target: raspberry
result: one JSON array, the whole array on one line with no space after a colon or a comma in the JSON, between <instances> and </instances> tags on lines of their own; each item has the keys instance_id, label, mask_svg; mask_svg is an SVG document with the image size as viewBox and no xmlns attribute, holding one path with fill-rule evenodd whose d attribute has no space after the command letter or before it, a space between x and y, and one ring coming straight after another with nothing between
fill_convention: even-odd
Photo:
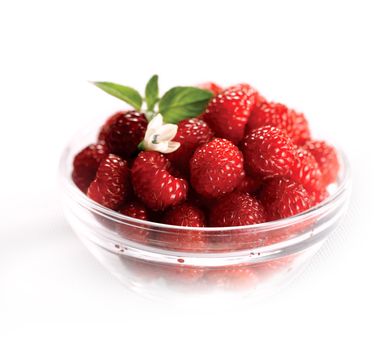
<instances>
[{"instance_id":1,"label":"raspberry","mask_svg":"<svg viewBox=\"0 0 392 350\"><path fill-rule=\"evenodd\" d=\"M322 189L321 191L313 193L312 196L314 206L315 205L320 203L324 201L329 195L328 191L326 189Z\"/></svg>"},{"instance_id":2,"label":"raspberry","mask_svg":"<svg viewBox=\"0 0 392 350\"><path fill-rule=\"evenodd\" d=\"M298 113L282 104L264 101L254 108L249 118L247 126L247 131L268 125L276 127L285 132L292 140L296 144L303 144L310 139L310 133L307 120L302 113Z\"/></svg>"},{"instance_id":3,"label":"raspberry","mask_svg":"<svg viewBox=\"0 0 392 350\"><path fill-rule=\"evenodd\" d=\"M240 192L253 193L257 191L260 187L262 182L263 181L257 178L246 175L245 176L238 186L237 186L236 190Z\"/></svg>"},{"instance_id":4,"label":"raspberry","mask_svg":"<svg viewBox=\"0 0 392 350\"><path fill-rule=\"evenodd\" d=\"M207 107L205 112L202 117L212 129L217 137L221 137L230 140L236 144L240 142L244 135L245 127L251 112L255 104L257 96L257 92L247 84L240 84L227 89L220 93L212 99Z\"/></svg>"},{"instance_id":5,"label":"raspberry","mask_svg":"<svg viewBox=\"0 0 392 350\"><path fill-rule=\"evenodd\" d=\"M256 99L256 103L254 107L255 108L259 105L266 102L267 100L261 95L257 92ZM249 123L249 118L248 121Z\"/></svg>"},{"instance_id":6,"label":"raspberry","mask_svg":"<svg viewBox=\"0 0 392 350\"><path fill-rule=\"evenodd\" d=\"M206 227L204 214L198 207L186 202L168 210L164 215L162 221L163 223L171 225L191 227ZM160 234L158 239L168 244L168 248L189 251L202 250L205 246L206 240L202 231L188 230L190 231L173 232L165 234L165 233Z\"/></svg>"},{"instance_id":7,"label":"raspberry","mask_svg":"<svg viewBox=\"0 0 392 350\"><path fill-rule=\"evenodd\" d=\"M212 82L208 82L197 85L199 88L211 91L214 95L216 95L222 92L223 90L224 89L220 86Z\"/></svg>"},{"instance_id":8,"label":"raspberry","mask_svg":"<svg viewBox=\"0 0 392 350\"><path fill-rule=\"evenodd\" d=\"M339 168L339 163L336 151L332 146L323 141L319 141L311 140L304 145L304 149L308 150L312 154L316 160L322 173L324 187L336 181Z\"/></svg>"},{"instance_id":9,"label":"raspberry","mask_svg":"<svg viewBox=\"0 0 392 350\"><path fill-rule=\"evenodd\" d=\"M224 197L211 209L210 216L210 225L213 227L218 227L239 226L250 225L265 222L266 220L266 213L263 206L260 201L247 193L234 192Z\"/></svg>"},{"instance_id":10,"label":"raspberry","mask_svg":"<svg viewBox=\"0 0 392 350\"><path fill-rule=\"evenodd\" d=\"M275 177L269 179L265 182L261 192L260 193L260 199L264 205L267 211L268 221L271 221L292 216L309 209L313 205L312 198L302 185L291 179L282 177Z\"/></svg>"},{"instance_id":11,"label":"raspberry","mask_svg":"<svg viewBox=\"0 0 392 350\"><path fill-rule=\"evenodd\" d=\"M97 170L102 159L108 155L108 151L106 145L103 143L99 143L90 145L85 148L76 155L73 161L73 167L72 178L74 182L81 191L86 192L90 184L94 179L96 175Z\"/></svg>"},{"instance_id":12,"label":"raspberry","mask_svg":"<svg viewBox=\"0 0 392 350\"><path fill-rule=\"evenodd\" d=\"M243 156L237 147L231 142L224 139L217 138L212 141L199 147L195 152L190 162L191 182L195 191L199 194L207 198L216 198L233 191L241 181L244 176L243 163Z\"/></svg>"},{"instance_id":13,"label":"raspberry","mask_svg":"<svg viewBox=\"0 0 392 350\"><path fill-rule=\"evenodd\" d=\"M202 96L184 93L187 89L178 88L169 90L174 93L159 110L163 113L154 117L149 126L145 114L133 110L117 112L108 118L100 130L97 144L89 145L74 157L72 177L76 185L91 198L100 204L130 217L184 227L181 234L152 230L149 222L135 224L135 220L123 218L123 222L109 223L102 219L103 225L131 239L144 243L160 243L182 250L232 250L262 246L265 236L253 231L242 234L243 228L239 228L228 235L222 228L213 234L201 234L203 226L222 227L250 225L295 215L323 201L328 195L327 186L336 181L339 165L337 154L334 148L323 141L311 140L308 123L304 115L280 103L269 102L248 84L240 84L224 89L211 81L197 86L210 91L214 94L203 114ZM279 236L297 234L315 224L313 219L300 226L292 225L277 232ZM177 102L182 99L185 108L192 109L198 117L184 120ZM155 75L146 92L150 107L155 98L157 77ZM121 87L108 83L96 83L98 87L117 96ZM189 270L182 265L174 271ZM137 149L140 143L146 151L141 152ZM224 240L228 245L213 245ZM180 119L177 126L169 123Z\"/></svg>"},{"instance_id":14,"label":"raspberry","mask_svg":"<svg viewBox=\"0 0 392 350\"><path fill-rule=\"evenodd\" d=\"M180 142L181 145L178 150L172 153L169 153L166 155L170 162L186 174L189 170L189 161L197 147L211 140L213 136L212 131L204 121L196 118L182 120L178 125L177 133L175 137L172 141Z\"/></svg>"},{"instance_id":15,"label":"raspberry","mask_svg":"<svg viewBox=\"0 0 392 350\"><path fill-rule=\"evenodd\" d=\"M111 116L106 120L104 124L101 128L98 135L98 141L105 141L106 136L110 127L116 120L118 118L122 115L126 114L128 112L126 111L119 111Z\"/></svg>"},{"instance_id":16,"label":"raspberry","mask_svg":"<svg viewBox=\"0 0 392 350\"><path fill-rule=\"evenodd\" d=\"M271 176L280 175L284 176L288 173L294 162L295 152L295 148L293 144L286 134L276 127L270 126L265 126L252 130L244 139L242 145L242 149L244 156L246 166L250 171L256 175L264 177Z\"/></svg>"},{"instance_id":17,"label":"raspberry","mask_svg":"<svg viewBox=\"0 0 392 350\"><path fill-rule=\"evenodd\" d=\"M141 201L148 207L153 210L163 210L171 206L178 204L187 198L188 185L185 179L174 177L169 160L163 154L153 151L145 151L140 153L134 161L131 170L131 176L134 191Z\"/></svg>"},{"instance_id":18,"label":"raspberry","mask_svg":"<svg viewBox=\"0 0 392 350\"><path fill-rule=\"evenodd\" d=\"M116 226L116 231L126 238L141 243L146 243L149 235L149 232L146 227L129 226L124 223L118 223ZM133 200L134 201L127 201L119 210L120 213L130 217L142 220L148 220L149 216L147 210L144 205L138 202Z\"/></svg>"},{"instance_id":19,"label":"raspberry","mask_svg":"<svg viewBox=\"0 0 392 350\"><path fill-rule=\"evenodd\" d=\"M318 196L319 193L324 191L324 187L322 181L322 175L317 162L311 153L307 151L302 148L296 148L296 155L293 166L289 173L289 177L290 177L297 182L303 185L306 190L310 194L314 197Z\"/></svg>"},{"instance_id":20,"label":"raspberry","mask_svg":"<svg viewBox=\"0 0 392 350\"><path fill-rule=\"evenodd\" d=\"M216 199L210 198L206 198L202 196L195 192L193 188L191 187L189 193L188 191L188 196L189 202L190 202L194 205L200 208L204 211L209 211L209 210L214 203L215 203Z\"/></svg>"},{"instance_id":21,"label":"raspberry","mask_svg":"<svg viewBox=\"0 0 392 350\"><path fill-rule=\"evenodd\" d=\"M179 205L168 210L165 214L163 218L163 223L171 225L191 227L205 227L205 218L204 214L200 209L193 205L186 202Z\"/></svg>"},{"instance_id":22,"label":"raspberry","mask_svg":"<svg viewBox=\"0 0 392 350\"><path fill-rule=\"evenodd\" d=\"M109 118L107 127L105 124L100 134L104 133L104 139L110 152L125 158L129 158L137 149L137 147L144 137L147 126L147 120L144 114L135 111L119 112L110 118Z\"/></svg>"},{"instance_id":23,"label":"raspberry","mask_svg":"<svg viewBox=\"0 0 392 350\"><path fill-rule=\"evenodd\" d=\"M250 96L251 101L253 105L252 108L254 108L256 102L259 101L260 97L262 99L264 98L260 96L257 90L248 84L244 83L242 83L230 87L227 89L225 90L231 90L235 91L236 90L240 90L246 93L249 98Z\"/></svg>"},{"instance_id":24,"label":"raspberry","mask_svg":"<svg viewBox=\"0 0 392 350\"><path fill-rule=\"evenodd\" d=\"M129 171L126 162L118 156L110 154L102 160L98 168L95 180L90 185L88 188L87 194L91 199L108 208L113 209L117 209L122 204L126 197L129 184Z\"/></svg>"},{"instance_id":25,"label":"raspberry","mask_svg":"<svg viewBox=\"0 0 392 350\"><path fill-rule=\"evenodd\" d=\"M311 135L307 119L303 113L298 113L290 109L292 117L294 120L295 131L293 132L293 136L294 142L298 145L302 145L310 139Z\"/></svg>"},{"instance_id":26,"label":"raspberry","mask_svg":"<svg viewBox=\"0 0 392 350\"><path fill-rule=\"evenodd\" d=\"M140 203L136 201L129 201L125 204L118 210L120 213L130 217L142 220L148 220L148 213L145 207Z\"/></svg>"}]
</instances>

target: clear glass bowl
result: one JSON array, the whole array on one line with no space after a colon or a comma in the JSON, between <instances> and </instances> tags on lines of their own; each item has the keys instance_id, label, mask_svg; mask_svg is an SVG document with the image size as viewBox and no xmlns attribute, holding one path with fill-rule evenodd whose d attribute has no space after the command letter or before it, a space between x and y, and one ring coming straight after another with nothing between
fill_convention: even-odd
<instances>
[{"instance_id":1,"label":"clear glass bowl","mask_svg":"<svg viewBox=\"0 0 392 350\"><path fill-rule=\"evenodd\" d=\"M134 219L108 209L92 201L74 185L71 177L73 156L96 137L98 124L75 136L64 151L60 163L59 177L65 214L74 231L94 256L111 272L132 290L146 296L167 300L166 299L193 296L226 300L223 296L249 298L270 295L292 280L302 269L319 248L331 232L337 227L343 216L347 207L351 187L349 165L343 153L339 152L340 166L338 181L330 189L330 196L321 204L303 213L286 219L248 226L221 228L187 228ZM190 235L202 233L206 238L207 243L202 247L190 249L178 243L177 236L184 234Z\"/></svg>"}]
</instances>

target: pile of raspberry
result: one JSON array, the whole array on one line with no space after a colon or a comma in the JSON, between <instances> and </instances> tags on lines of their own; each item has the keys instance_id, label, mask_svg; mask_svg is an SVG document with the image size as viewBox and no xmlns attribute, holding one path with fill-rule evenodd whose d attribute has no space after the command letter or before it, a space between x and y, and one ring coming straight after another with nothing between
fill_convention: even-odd
<instances>
[{"instance_id":1,"label":"pile of raspberry","mask_svg":"<svg viewBox=\"0 0 392 350\"><path fill-rule=\"evenodd\" d=\"M176 151L169 153L140 149L148 126L148 120L145 113L132 110L118 112L109 118L101 128L96 142L81 150L74 158L72 178L77 186L93 200L108 208L138 219L180 226L205 227L221 227L251 225L286 218L307 210L324 200L328 195L327 186L336 181L339 165L335 149L325 142L312 139L306 117L282 104L268 101L248 84L235 85L224 89L213 83L202 85L214 94L203 113L197 117L180 120L174 140L181 145Z\"/></svg>"}]
</instances>

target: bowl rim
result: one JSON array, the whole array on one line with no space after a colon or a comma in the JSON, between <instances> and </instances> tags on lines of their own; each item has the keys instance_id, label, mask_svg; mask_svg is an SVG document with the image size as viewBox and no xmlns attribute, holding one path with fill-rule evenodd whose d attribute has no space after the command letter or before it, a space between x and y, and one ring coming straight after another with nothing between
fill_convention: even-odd
<instances>
[{"instance_id":1,"label":"bowl rim","mask_svg":"<svg viewBox=\"0 0 392 350\"><path fill-rule=\"evenodd\" d=\"M346 155L340 148L336 148L338 156L340 167L338 178L339 179L336 190L328 196L325 200L308 210L287 218L256 224L241 226L219 227L190 227L171 225L133 218L125 215L103 206L91 199L76 186L72 179L71 172L71 158L75 155L71 151L71 145L76 139L80 140L80 133L74 136L68 143L61 155L59 167L59 174L60 186L65 188L72 199L76 201L84 207L93 210L95 213L125 225L146 227L147 224L150 229L155 229L168 230L164 233L180 234L183 230L187 232L194 231L208 233L213 233L218 231L221 234L236 231L236 234L247 233L251 230L273 230L290 226L322 213L332 207L337 203L347 190L351 189L351 171L349 162ZM169 232L174 230L177 232Z\"/></svg>"}]
</instances>

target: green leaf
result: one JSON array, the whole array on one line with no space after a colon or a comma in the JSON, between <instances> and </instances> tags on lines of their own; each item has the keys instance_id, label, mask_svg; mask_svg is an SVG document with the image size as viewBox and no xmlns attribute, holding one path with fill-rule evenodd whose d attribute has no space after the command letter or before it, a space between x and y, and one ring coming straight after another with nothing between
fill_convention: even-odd
<instances>
[{"instance_id":1,"label":"green leaf","mask_svg":"<svg viewBox=\"0 0 392 350\"><path fill-rule=\"evenodd\" d=\"M93 84L107 93L113 96L118 98L134 107L136 110L140 110L142 103L142 97L137 90L133 89L133 88L122 85L109 82L93 82Z\"/></svg>"},{"instance_id":2,"label":"green leaf","mask_svg":"<svg viewBox=\"0 0 392 350\"><path fill-rule=\"evenodd\" d=\"M183 119L198 116L204 111L209 101L213 95L210 91L194 87L179 87L175 87L166 92L159 102L159 111L164 118L164 122L169 123L177 123Z\"/></svg>"},{"instance_id":3,"label":"green leaf","mask_svg":"<svg viewBox=\"0 0 392 350\"><path fill-rule=\"evenodd\" d=\"M158 102L159 98L158 77L158 75L153 75L149 81L148 82L145 89L145 98L147 105L147 110L149 111L153 111L154 109L155 104Z\"/></svg>"}]
</instances>

